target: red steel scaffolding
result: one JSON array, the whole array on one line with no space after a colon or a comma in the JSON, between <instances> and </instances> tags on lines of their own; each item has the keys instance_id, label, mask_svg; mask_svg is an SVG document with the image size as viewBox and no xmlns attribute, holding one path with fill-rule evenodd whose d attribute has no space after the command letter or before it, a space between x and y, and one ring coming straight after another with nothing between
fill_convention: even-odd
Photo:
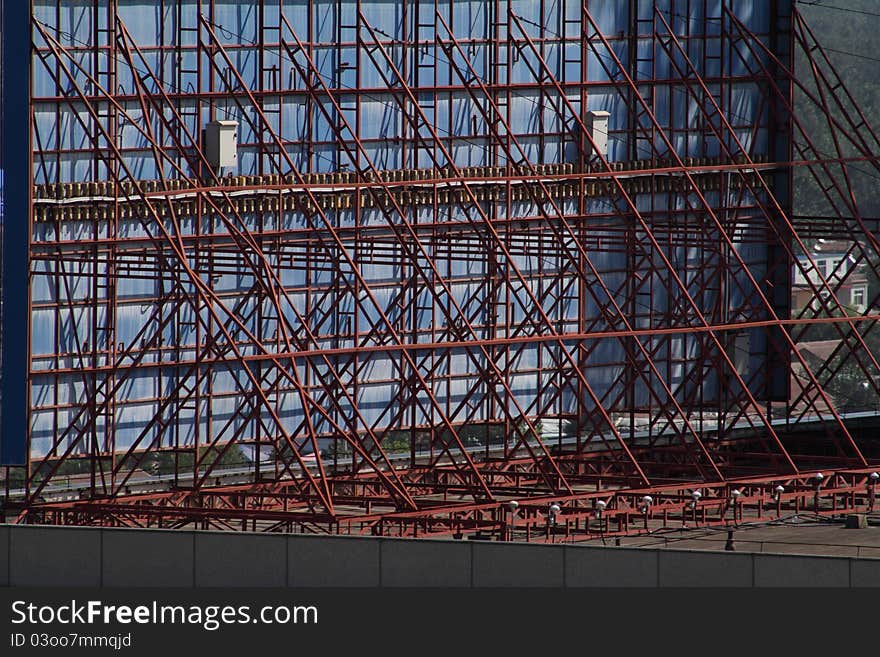
<instances>
[{"instance_id":1,"label":"red steel scaffolding","mask_svg":"<svg viewBox=\"0 0 880 657\"><path fill-rule=\"evenodd\" d=\"M130 0L95 0L72 11L65 0L33 0L33 172L28 463L6 473L6 518L32 523L577 541L672 527L733 523L802 512L830 515L873 509L880 449L877 436L880 365L874 340L880 260L876 221L861 212L855 177L879 172L880 139L792 2L707 2L703 0L454 3L402 0L381 11L371 2L158 0L144 13ZM206 124L231 118L238 133L238 170L221 170L206 148ZM794 212L799 189L819 189L827 214L806 216ZM807 106L828 136L819 139L805 123ZM608 114L607 136L596 127L597 110ZM792 305L794 286L808 301Z\"/></svg>"}]
</instances>

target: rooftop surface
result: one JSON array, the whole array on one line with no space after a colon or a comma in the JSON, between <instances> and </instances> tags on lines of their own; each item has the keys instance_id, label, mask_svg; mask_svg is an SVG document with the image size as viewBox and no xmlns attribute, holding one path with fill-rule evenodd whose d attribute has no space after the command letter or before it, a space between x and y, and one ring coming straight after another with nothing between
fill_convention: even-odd
<instances>
[{"instance_id":1,"label":"rooftop surface","mask_svg":"<svg viewBox=\"0 0 880 657\"><path fill-rule=\"evenodd\" d=\"M688 529L658 533L649 536L625 537L620 539L620 546L699 550L725 550L729 529L733 529L734 547L737 552L820 555L849 557L880 558L880 512L868 516L869 526L863 529L848 529L842 520L833 522L816 520L808 518L792 518L769 524L733 526L729 527ZM605 544L615 544L613 538Z\"/></svg>"}]
</instances>

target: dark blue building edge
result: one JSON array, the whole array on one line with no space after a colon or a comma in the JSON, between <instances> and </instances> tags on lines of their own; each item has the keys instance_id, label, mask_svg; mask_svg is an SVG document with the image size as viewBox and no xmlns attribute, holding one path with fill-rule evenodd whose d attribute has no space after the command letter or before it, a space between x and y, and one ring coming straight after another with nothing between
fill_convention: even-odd
<instances>
[{"instance_id":1,"label":"dark blue building edge","mask_svg":"<svg viewBox=\"0 0 880 657\"><path fill-rule=\"evenodd\" d=\"M2 7L2 131L2 192L4 208L0 221L2 228L2 329L0 333L0 352L3 356L0 377L0 465L23 465L26 461L27 386L29 306L28 299L30 183L30 133L29 110L30 70L30 0L0 0Z\"/></svg>"}]
</instances>

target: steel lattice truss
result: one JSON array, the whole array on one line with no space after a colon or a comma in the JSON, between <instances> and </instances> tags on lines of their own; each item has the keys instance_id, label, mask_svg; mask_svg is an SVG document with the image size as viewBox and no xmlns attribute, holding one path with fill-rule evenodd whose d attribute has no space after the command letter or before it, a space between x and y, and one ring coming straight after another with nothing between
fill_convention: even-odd
<instances>
[{"instance_id":1,"label":"steel lattice truss","mask_svg":"<svg viewBox=\"0 0 880 657\"><path fill-rule=\"evenodd\" d=\"M879 171L880 141L801 16L781 9L766 33L756 35L726 1L711 28L730 45L715 56L692 46L685 16L707 17L704 2L633 3L632 37L604 34L588 2L567 13L561 32L578 53L579 77L562 79L550 28L531 22L506 1L488 2L487 60L446 4L404 2L403 34L390 37L359 2L335 27L356 58L335 60L336 75L329 78L312 30L257 2L256 42L283 63L260 62L255 83L235 45L205 0L190 20L169 0L159 11L178 14L163 56L144 46L113 1L94 4L94 45L82 45L35 16L34 62L59 90L54 100L86 133L90 173L69 184L52 175L69 149L35 128L32 269L53 291L33 309L51 314L58 329L49 355L31 349L32 417L52 408L49 428L36 418L30 427L33 459L21 491L6 491L24 522L422 535L481 533L501 538L547 539L552 520L571 541L679 522L709 523L802 509L828 514L872 504L879 449L871 431L876 415L846 413L830 388L844 370L857 372L870 396L880 399L880 364L870 344L878 299L866 299L857 313L845 295L856 277L880 277L876 223L861 215L851 167ZM207 164L200 129L213 96L221 96L253 139L254 175L219 175ZM586 124L588 66L602 68L611 102L626 106L629 152L609 161ZM344 88L345 71L370 69L399 120L400 168L379 161L360 107L376 91ZM461 164L437 101L452 92L471 109L471 131L487 155L479 166ZM828 217L797 217L792 210L794 171L828 201ZM296 96L317 132L294 142L281 129L287 96ZM832 146L817 145L793 106L795 94L827 122ZM515 126L514 94L528 88L540 108L531 134ZM660 88L670 78L689 109L687 126L671 126ZM157 176L146 180L125 152L133 135L147 145ZM154 381L137 422L127 420L126 402L146 377ZM730 89L740 83L762 90L755 107L732 107ZM846 243L837 263L819 265L818 240ZM718 152L696 156L681 145L693 129ZM819 361L801 346L819 329L830 350ZM330 143L335 165L318 172L309 157ZM811 302L792 309L792 273L802 280ZM141 317L122 339L123 307L135 303ZM565 158L538 158L545 141L564 144ZM429 51L444 60L445 79L416 56ZM807 62L808 81L793 75L795 52ZM505 73L515 60L529 78L512 81ZM185 88L185 76L198 78L199 102ZM131 295L132 280L148 291Z\"/></svg>"}]
</instances>

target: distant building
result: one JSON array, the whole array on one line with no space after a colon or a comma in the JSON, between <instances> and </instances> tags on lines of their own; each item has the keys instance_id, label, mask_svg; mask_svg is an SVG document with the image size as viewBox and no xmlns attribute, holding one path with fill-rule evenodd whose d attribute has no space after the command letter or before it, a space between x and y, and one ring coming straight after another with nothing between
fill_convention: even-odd
<instances>
[{"instance_id":1,"label":"distant building","mask_svg":"<svg viewBox=\"0 0 880 657\"><path fill-rule=\"evenodd\" d=\"M798 257L799 265L794 267L792 297L793 308L796 312L811 303L817 311L822 305L818 297L827 298L833 293L841 304L854 312L864 313L868 305L868 281L865 263L860 261L851 251L852 244L844 241L839 242L821 241L813 247L810 256L802 255ZM818 294L814 293L814 288L818 289Z\"/></svg>"}]
</instances>

